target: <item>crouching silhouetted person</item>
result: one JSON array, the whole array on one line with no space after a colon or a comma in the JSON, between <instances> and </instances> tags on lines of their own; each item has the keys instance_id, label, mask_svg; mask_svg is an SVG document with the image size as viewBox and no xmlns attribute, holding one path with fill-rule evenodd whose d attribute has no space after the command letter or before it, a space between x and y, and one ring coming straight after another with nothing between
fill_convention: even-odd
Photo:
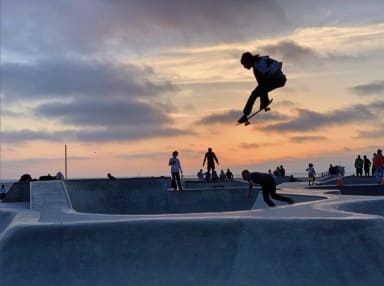
<instances>
[{"instance_id":1,"label":"crouching silhouetted person","mask_svg":"<svg viewBox=\"0 0 384 286\"><path fill-rule=\"evenodd\" d=\"M271 197L276 200L284 201L290 204L294 203L293 199L282 196L276 193L276 184L274 179L272 175L267 173L252 172L252 173L247 170L243 170L242 175L243 179L249 182L249 190L248 195L249 199L252 195L253 189L254 184L257 184L261 185L263 196L264 201L271 207L275 206L275 203L269 198Z\"/></svg>"}]
</instances>

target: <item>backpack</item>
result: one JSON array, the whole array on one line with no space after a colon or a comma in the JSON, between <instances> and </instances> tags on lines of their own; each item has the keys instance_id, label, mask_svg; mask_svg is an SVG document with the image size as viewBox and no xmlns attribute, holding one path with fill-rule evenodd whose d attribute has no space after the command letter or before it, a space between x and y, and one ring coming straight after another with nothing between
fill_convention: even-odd
<instances>
[{"instance_id":1,"label":"backpack","mask_svg":"<svg viewBox=\"0 0 384 286\"><path fill-rule=\"evenodd\" d=\"M260 59L254 66L263 76L267 78L268 84L270 89L273 89L281 87L285 85L286 81L286 77L282 71L282 62L280 62L267 56L264 56L260 58Z\"/></svg>"}]
</instances>

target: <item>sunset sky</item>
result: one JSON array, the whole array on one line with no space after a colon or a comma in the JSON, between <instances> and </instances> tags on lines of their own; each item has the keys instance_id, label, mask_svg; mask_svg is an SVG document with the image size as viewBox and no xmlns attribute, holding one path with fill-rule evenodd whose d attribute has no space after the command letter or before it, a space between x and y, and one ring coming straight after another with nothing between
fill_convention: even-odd
<instances>
[{"instance_id":1,"label":"sunset sky","mask_svg":"<svg viewBox=\"0 0 384 286\"><path fill-rule=\"evenodd\" d=\"M220 162L218 169L232 169L236 175L245 167L255 171L265 171L284 165L288 174L302 172L311 161L318 173L326 171L331 163L346 166L347 173L352 173L356 155L372 157L373 152L384 146L384 0L232 0L1 0L1 179L14 179L27 172L35 177L64 170L64 145L68 147L68 177L106 177L108 171L117 177L169 175L168 160L173 150L178 150L184 173L193 176L201 167L207 147L212 147ZM288 80L286 86L271 92L270 97L274 99L270 112L257 115L249 126L234 126L250 93L256 84L252 71L244 69L240 63L241 54L246 51L267 55L283 61L283 70Z\"/></svg>"}]
</instances>

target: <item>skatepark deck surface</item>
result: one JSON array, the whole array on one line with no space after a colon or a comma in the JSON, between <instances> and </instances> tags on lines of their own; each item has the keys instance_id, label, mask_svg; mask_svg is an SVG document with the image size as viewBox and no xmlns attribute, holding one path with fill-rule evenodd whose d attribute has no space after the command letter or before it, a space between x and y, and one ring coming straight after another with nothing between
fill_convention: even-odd
<instances>
[{"instance_id":1,"label":"skatepark deck surface","mask_svg":"<svg viewBox=\"0 0 384 286\"><path fill-rule=\"evenodd\" d=\"M247 185L240 183L225 183L221 186L192 184L183 192L169 191L169 178L140 178L123 180L80 180L32 182L29 187L29 200L21 200L16 187L10 196L18 199L0 203L0 285L177 285L382 285L384 281L384 196L345 195L334 185L321 188L307 188L306 183L282 183L277 192L295 199L296 204L292 205L277 202L277 207L268 208L256 190L251 201L247 197ZM359 188L363 194L366 187L363 183ZM18 191L25 193L25 186Z\"/></svg>"}]
</instances>

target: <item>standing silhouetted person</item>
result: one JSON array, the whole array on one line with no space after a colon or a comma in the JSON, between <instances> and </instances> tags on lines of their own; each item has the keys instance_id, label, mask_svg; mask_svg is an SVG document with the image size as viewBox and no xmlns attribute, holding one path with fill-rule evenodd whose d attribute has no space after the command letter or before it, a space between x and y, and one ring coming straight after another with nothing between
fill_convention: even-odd
<instances>
[{"instance_id":1,"label":"standing silhouetted person","mask_svg":"<svg viewBox=\"0 0 384 286\"><path fill-rule=\"evenodd\" d=\"M215 154L212 150L212 148L208 148L208 152L206 152L203 162L203 168L205 164L207 161L207 171L209 174L212 169L212 177L215 170L215 161L219 166L219 162Z\"/></svg>"},{"instance_id":2,"label":"standing silhouetted person","mask_svg":"<svg viewBox=\"0 0 384 286\"><path fill-rule=\"evenodd\" d=\"M177 190L182 191L183 191L181 183L180 172L181 174L183 173L180 161L177 157L178 155L178 151L174 151L172 154L172 156L169 160L169 166L171 166L172 186L176 192Z\"/></svg>"},{"instance_id":3,"label":"standing silhouetted person","mask_svg":"<svg viewBox=\"0 0 384 286\"><path fill-rule=\"evenodd\" d=\"M356 176L362 176L363 172L364 161L363 160L360 156L359 154L358 156L355 160L355 162Z\"/></svg>"},{"instance_id":4,"label":"standing silhouetted person","mask_svg":"<svg viewBox=\"0 0 384 286\"><path fill-rule=\"evenodd\" d=\"M368 159L366 155L363 156L364 166L364 172L365 176L369 176L370 174L371 161Z\"/></svg>"}]
</instances>

